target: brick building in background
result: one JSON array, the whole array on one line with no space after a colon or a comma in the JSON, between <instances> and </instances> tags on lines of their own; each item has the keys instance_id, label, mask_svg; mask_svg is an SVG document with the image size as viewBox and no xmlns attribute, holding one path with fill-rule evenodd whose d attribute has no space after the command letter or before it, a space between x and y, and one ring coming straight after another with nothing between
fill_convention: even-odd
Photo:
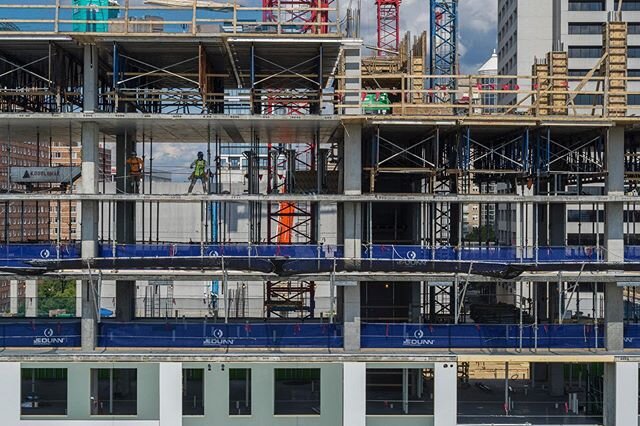
<instances>
[{"instance_id":1,"label":"brick building in background","mask_svg":"<svg viewBox=\"0 0 640 426\"><path fill-rule=\"evenodd\" d=\"M35 202L24 201L20 202L1 203L0 208L0 225L3 229L0 233L0 239L5 242L15 243L48 240L49 232L48 226L49 216L49 207L47 202ZM9 167L32 166L49 166L49 148L46 143L39 146L36 142L14 142L1 144L0 159L0 190L4 192L18 192L26 190L24 186L10 182Z\"/></svg>"},{"instance_id":2,"label":"brick building in background","mask_svg":"<svg viewBox=\"0 0 640 426\"><path fill-rule=\"evenodd\" d=\"M50 215L51 227L49 236L52 241L57 241L58 237L58 228L60 231L60 241L76 240L79 236L77 233L77 226L78 210L76 202L65 202L63 203L52 203L50 209ZM72 145L60 143L54 143L51 147L51 162L53 166L81 166L81 147L77 144ZM102 145L100 146L98 172L100 182L112 180L112 165L111 150ZM81 180L77 180L71 190L75 192L79 186ZM58 227L58 218L60 218L60 224ZM58 207L61 212L58 214Z\"/></svg>"},{"instance_id":3,"label":"brick building in background","mask_svg":"<svg viewBox=\"0 0 640 426\"><path fill-rule=\"evenodd\" d=\"M0 203L0 238L3 243L30 243L49 240L49 202L34 202L24 201L18 202ZM48 142L39 144L34 141L27 141L21 142L13 141L9 143L4 141L0 143L0 191L7 192L21 192L25 190L24 185L10 182L9 167L34 166L49 166L49 152ZM10 282L6 280L0 280L0 313L9 312L11 308L11 297ZM16 283L18 299L25 299L26 285L21 281Z\"/></svg>"}]
</instances>

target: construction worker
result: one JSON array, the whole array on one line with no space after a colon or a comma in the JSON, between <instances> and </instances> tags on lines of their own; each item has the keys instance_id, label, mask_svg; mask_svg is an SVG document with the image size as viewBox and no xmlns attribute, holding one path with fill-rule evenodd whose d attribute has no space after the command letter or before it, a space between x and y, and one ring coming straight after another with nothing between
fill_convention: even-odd
<instances>
[{"instance_id":1,"label":"construction worker","mask_svg":"<svg viewBox=\"0 0 640 426\"><path fill-rule=\"evenodd\" d=\"M197 180L200 180L202 183L204 193L208 193L207 186L207 182L208 178L206 168L207 164L203 157L203 152L198 152L196 160L192 162L190 168L195 170L190 175L191 184L187 193L191 193L194 187Z\"/></svg>"},{"instance_id":2,"label":"construction worker","mask_svg":"<svg viewBox=\"0 0 640 426\"><path fill-rule=\"evenodd\" d=\"M131 154L127 160L127 163L129 167L129 176L132 188L134 193L140 193L140 185L143 173L144 163L142 158L138 157L135 149Z\"/></svg>"}]
</instances>

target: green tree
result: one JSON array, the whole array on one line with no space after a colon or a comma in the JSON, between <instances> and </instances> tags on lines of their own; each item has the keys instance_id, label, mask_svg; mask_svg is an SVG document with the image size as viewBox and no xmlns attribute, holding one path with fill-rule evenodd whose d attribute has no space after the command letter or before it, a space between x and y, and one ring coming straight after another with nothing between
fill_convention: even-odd
<instances>
[{"instance_id":1,"label":"green tree","mask_svg":"<svg viewBox=\"0 0 640 426\"><path fill-rule=\"evenodd\" d=\"M54 280L48 279L38 284L38 316L49 316L49 312L53 310L65 310L67 314L75 315L76 305L76 283L72 280Z\"/></svg>"},{"instance_id":2,"label":"green tree","mask_svg":"<svg viewBox=\"0 0 640 426\"><path fill-rule=\"evenodd\" d=\"M476 242L480 243L489 241L490 242L494 242L496 238L495 237L495 233L493 227L484 226L479 227L475 227L471 232L469 232L466 236L465 240L469 242Z\"/></svg>"}]
</instances>

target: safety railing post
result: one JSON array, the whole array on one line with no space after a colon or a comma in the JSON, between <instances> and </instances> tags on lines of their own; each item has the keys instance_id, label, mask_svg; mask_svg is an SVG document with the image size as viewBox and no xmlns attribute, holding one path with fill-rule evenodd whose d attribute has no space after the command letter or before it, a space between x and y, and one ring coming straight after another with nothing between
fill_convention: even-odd
<instances>
[{"instance_id":1,"label":"safety railing post","mask_svg":"<svg viewBox=\"0 0 640 426\"><path fill-rule=\"evenodd\" d=\"M233 9L233 34L236 34L237 32L237 2L238 1L234 0Z\"/></svg>"},{"instance_id":2,"label":"safety railing post","mask_svg":"<svg viewBox=\"0 0 640 426\"><path fill-rule=\"evenodd\" d=\"M128 34L129 30L129 14L130 4L130 0L125 0L125 5L124 24L124 30L125 34Z\"/></svg>"},{"instance_id":3,"label":"safety railing post","mask_svg":"<svg viewBox=\"0 0 640 426\"><path fill-rule=\"evenodd\" d=\"M197 21L196 16L197 18L197 0L193 0L192 11L192 28L191 32L194 36L197 32L196 25Z\"/></svg>"},{"instance_id":4,"label":"safety railing post","mask_svg":"<svg viewBox=\"0 0 640 426\"><path fill-rule=\"evenodd\" d=\"M59 21L60 5L60 1L62 0L56 0L55 12L54 21L54 32L57 33L59 32Z\"/></svg>"}]
</instances>

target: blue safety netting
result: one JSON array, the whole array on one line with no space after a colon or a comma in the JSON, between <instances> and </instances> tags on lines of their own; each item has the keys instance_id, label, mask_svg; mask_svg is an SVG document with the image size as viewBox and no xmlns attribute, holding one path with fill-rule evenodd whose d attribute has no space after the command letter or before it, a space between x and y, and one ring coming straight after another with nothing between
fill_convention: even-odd
<instances>
[{"instance_id":1,"label":"blue safety netting","mask_svg":"<svg viewBox=\"0 0 640 426\"><path fill-rule=\"evenodd\" d=\"M587 246L547 247L528 248L508 247L440 247L436 248L406 245L364 245L361 251L361 258L368 259L401 260L422 260L495 262L522 263L553 262L595 262L604 260L603 248ZM100 244L100 257L192 257L202 256L211 257L225 256L230 257L276 257L310 259L341 258L345 256L343 246L329 245L261 245L237 244L220 245L180 244ZM640 260L640 247L638 247L636 259ZM628 247L628 253L636 253L632 247Z\"/></svg>"},{"instance_id":2,"label":"blue safety netting","mask_svg":"<svg viewBox=\"0 0 640 426\"><path fill-rule=\"evenodd\" d=\"M0 266L9 267L31 267L27 262L35 260L75 259L80 258L80 246L73 244L60 245L52 244L8 244L0 245Z\"/></svg>"},{"instance_id":3,"label":"blue safety netting","mask_svg":"<svg viewBox=\"0 0 640 426\"><path fill-rule=\"evenodd\" d=\"M640 324L625 324L624 329L624 347L630 349L636 349L640 348Z\"/></svg>"},{"instance_id":4,"label":"blue safety netting","mask_svg":"<svg viewBox=\"0 0 640 426\"><path fill-rule=\"evenodd\" d=\"M343 253L342 247L333 245L277 245L219 244L213 245L187 244L101 244L99 252L100 257L128 258L133 257L197 257L201 256L210 257L273 257L296 258L313 258L342 257Z\"/></svg>"},{"instance_id":5,"label":"blue safety netting","mask_svg":"<svg viewBox=\"0 0 640 426\"><path fill-rule=\"evenodd\" d=\"M593 264L605 261L604 249L590 246L545 247L529 248L507 247L444 247L436 248L402 245L364 245L361 251L361 259L401 261L425 261L491 263L510 265L514 264L577 263ZM344 247L336 245L271 245L225 244L206 245L194 244L106 244L99 244L98 258L120 259L133 258L149 259L160 258L252 258L300 260L307 259L344 259ZM31 267L35 264L43 266L54 260L76 260L81 258L80 246L76 244L9 244L0 246L0 267ZM630 263L640 263L640 246L626 246L625 251L625 262Z\"/></svg>"},{"instance_id":6,"label":"blue safety netting","mask_svg":"<svg viewBox=\"0 0 640 426\"><path fill-rule=\"evenodd\" d=\"M191 347L195 348L268 347L315 348L340 348L343 344L343 332L342 325L325 323L259 323L227 324L200 322L134 322L130 323L104 322L99 325L98 347Z\"/></svg>"},{"instance_id":7,"label":"blue safety netting","mask_svg":"<svg viewBox=\"0 0 640 426\"><path fill-rule=\"evenodd\" d=\"M361 329L361 347L366 348L425 348L484 348L488 349L543 348L557 349L564 348L602 348L604 344L603 327L577 324L557 325L552 324L535 326L529 324L521 325L489 325L471 324L453 325L397 324L365 323Z\"/></svg>"},{"instance_id":8,"label":"blue safety netting","mask_svg":"<svg viewBox=\"0 0 640 426\"><path fill-rule=\"evenodd\" d=\"M81 326L79 320L61 321L37 321L10 322L0 322L0 347L80 347L80 340Z\"/></svg>"},{"instance_id":9,"label":"blue safety netting","mask_svg":"<svg viewBox=\"0 0 640 426\"><path fill-rule=\"evenodd\" d=\"M604 260L602 248L586 246L551 247L531 247L527 248L511 247L444 247L436 248L416 246L396 245L374 245L363 247L362 257L376 259L392 259L455 261L453 260L485 262L518 263L556 262L595 262Z\"/></svg>"}]
</instances>

